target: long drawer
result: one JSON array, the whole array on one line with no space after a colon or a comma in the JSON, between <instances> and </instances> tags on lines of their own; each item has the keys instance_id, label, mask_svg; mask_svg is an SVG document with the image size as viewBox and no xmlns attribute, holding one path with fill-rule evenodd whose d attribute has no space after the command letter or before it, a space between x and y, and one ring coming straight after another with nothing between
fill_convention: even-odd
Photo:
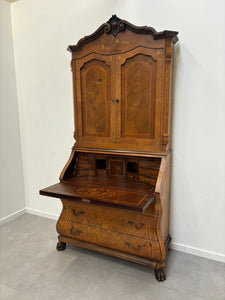
<instances>
[{"instance_id":1,"label":"long drawer","mask_svg":"<svg viewBox=\"0 0 225 300\"><path fill-rule=\"evenodd\" d=\"M81 223L79 224L94 226L100 228L138 237L145 238L157 241L156 228L156 224L157 220L156 217L149 217L143 216L139 217L131 213L127 213L121 214L121 212L116 214L115 210L110 210L106 208L96 207L87 208L88 205L78 205L74 206L66 205L65 212L67 216L65 219L70 222L75 223Z\"/></svg>"},{"instance_id":2,"label":"long drawer","mask_svg":"<svg viewBox=\"0 0 225 300\"><path fill-rule=\"evenodd\" d=\"M137 255L143 257L152 258L153 255L159 251L158 247L159 247L157 242L152 242L146 239L139 238L126 235L106 230L99 228L76 223L69 222L65 222L63 228L63 235L87 242L95 244L101 246Z\"/></svg>"},{"instance_id":3,"label":"long drawer","mask_svg":"<svg viewBox=\"0 0 225 300\"><path fill-rule=\"evenodd\" d=\"M136 222L138 221L131 219L133 218L124 218L112 215L101 214L101 215L96 213L92 211L87 211L82 209L70 207L69 212L69 216L68 220L75 223L79 223L87 225L95 226L100 228L114 231L118 232L132 235L145 238L148 238L147 231L147 223L143 221L144 222Z\"/></svg>"}]
</instances>

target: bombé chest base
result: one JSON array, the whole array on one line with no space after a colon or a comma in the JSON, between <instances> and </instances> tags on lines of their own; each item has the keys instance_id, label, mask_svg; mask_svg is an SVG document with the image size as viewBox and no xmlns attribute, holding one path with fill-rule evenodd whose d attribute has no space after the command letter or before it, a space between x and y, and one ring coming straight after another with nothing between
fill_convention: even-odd
<instances>
[{"instance_id":1,"label":"bomb\u00e9 chest base","mask_svg":"<svg viewBox=\"0 0 225 300\"><path fill-rule=\"evenodd\" d=\"M63 205L63 209L60 217L57 223L57 231L59 234L58 239L57 250L61 251L65 249L67 243L79 247L98 252L150 267L155 269L155 276L158 281L162 281L166 279L164 269L166 266L165 261L169 248L171 239L168 234L165 244L161 239L160 232L157 231L158 215L154 213L153 203L151 208L146 210L149 212L146 214L119 209L110 208L106 207L80 203L65 199L61 199Z\"/></svg>"}]
</instances>

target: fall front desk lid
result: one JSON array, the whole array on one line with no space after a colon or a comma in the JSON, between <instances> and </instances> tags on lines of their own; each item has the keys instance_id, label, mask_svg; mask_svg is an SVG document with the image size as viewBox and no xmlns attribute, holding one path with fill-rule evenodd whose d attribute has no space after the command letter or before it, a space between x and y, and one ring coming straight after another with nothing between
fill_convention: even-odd
<instances>
[{"instance_id":1,"label":"fall front desk lid","mask_svg":"<svg viewBox=\"0 0 225 300\"><path fill-rule=\"evenodd\" d=\"M142 191L136 191L117 187L113 187L103 186L98 184L94 184L77 182L73 183L68 182L62 182L41 190L39 194L52 197L72 200L80 202L119 208L141 212L144 212L147 206L152 202L154 198L154 194L152 192Z\"/></svg>"}]
</instances>

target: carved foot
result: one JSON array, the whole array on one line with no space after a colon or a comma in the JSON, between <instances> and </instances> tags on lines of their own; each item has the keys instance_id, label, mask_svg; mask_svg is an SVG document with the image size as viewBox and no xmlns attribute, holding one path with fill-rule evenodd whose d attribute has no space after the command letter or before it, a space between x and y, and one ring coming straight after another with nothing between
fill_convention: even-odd
<instances>
[{"instance_id":1,"label":"carved foot","mask_svg":"<svg viewBox=\"0 0 225 300\"><path fill-rule=\"evenodd\" d=\"M164 269L155 269L155 276L156 278L159 282L167 280L166 279L166 275L164 271Z\"/></svg>"},{"instance_id":2,"label":"carved foot","mask_svg":"<svg viewBox=\"0 0 225 300\"><path fill-rule=\"evenodd\" d=\"M64 242L59 241L57 244L56 249L59 251L61 251L65 250L66 246L66 243Z\"/></svg>"}]
</instances>

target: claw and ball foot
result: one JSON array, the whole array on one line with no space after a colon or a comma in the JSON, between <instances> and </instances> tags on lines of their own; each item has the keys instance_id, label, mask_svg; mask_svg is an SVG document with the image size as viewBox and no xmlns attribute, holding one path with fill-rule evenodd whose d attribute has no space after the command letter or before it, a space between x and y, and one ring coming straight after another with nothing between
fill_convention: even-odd
<instances>
[{"instance_id":1,"label":"claw and ball foot","mask_svg":"<svg viewBox=\"0 0 225 300\"><path fill-rule=\"evenodd\" d=\"M166 275L164 269L155 269L155 276L156 278L159 282L167 280L166 279Z\"/></svg>"},{"instance_id":2,"label":"claw and ball foot","mask_svg":"<svg viewBox=\"0 0 225 300\"><path fill-rule=\"evenodd\" d=\"M61 251L65 250L66 246L66 243L64 242L59 241L57 244L56 249L59 251Z\"/></svg>"}]
</instances>

